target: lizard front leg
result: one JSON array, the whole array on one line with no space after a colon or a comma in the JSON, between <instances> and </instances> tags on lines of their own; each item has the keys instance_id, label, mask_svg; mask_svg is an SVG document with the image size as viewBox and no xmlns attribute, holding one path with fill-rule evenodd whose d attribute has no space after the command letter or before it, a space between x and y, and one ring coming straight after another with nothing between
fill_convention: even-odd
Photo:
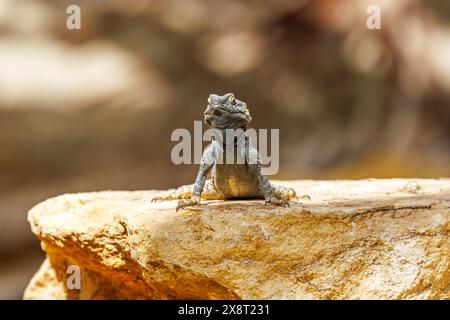
<instances>
[{"instance_id":1,"label":"lizard front leg","mask_svg":"<svg viewBox=\"0 0 450 320\"><path fill-rule=\"evenodd\" d=\"M255 174L259 182L260 188L262 192L265 199L265 204L272 204L277 206L290 207L289 201L285 198L279 193L275 192L275 188L271 185L267 177L261 174L261 161L258 153L256 149L250 146L247 149L247 158L248 164ZM295 190L294 193L295 196Z\"/></svg>"},{"instance_id":2,"label":"lizard front leg","mask_svg":"<svg viewBox=\"0 0 450 320\"><path fill-rule=\"evenodd\" d=\"M191 206L198 205L200 204L201 196L206 180L208 174L214 166L215 162L215 150L213 145L211 144L205 151L202 157L198 174L195 182L193 187L192 196L187 199L180 199L177 205L176 210L177 211L186 207Z\"/></svg>"}]
</instances>

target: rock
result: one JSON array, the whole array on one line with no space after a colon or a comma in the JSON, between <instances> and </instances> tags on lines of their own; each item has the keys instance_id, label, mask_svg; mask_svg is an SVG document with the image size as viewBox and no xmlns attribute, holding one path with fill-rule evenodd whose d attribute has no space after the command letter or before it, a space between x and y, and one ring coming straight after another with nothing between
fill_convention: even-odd
<instances>
[{"instance_id":1,"label":"rock","mask_svg":"<svg viewBox=\"0 0 450 320\"><path fill-rule=\"evenodd\" d=\"M291 203L291 208L264 206L263 200L241 201L207 201L201 206L175 212L176 201L151 203L150 199L163 191L109 192L68 194L49 199L35 206L27 215L33 231L48 256L29 284L24 294L24 299L449 299L450 279L449 255L450 179L396 179L382 180L371 179L355 181L303 181L279 182L297 189L298 194L309 194L311 199ZM73 268L79 268L80 288L73 287Z\"/></svg>"}]
</instances>

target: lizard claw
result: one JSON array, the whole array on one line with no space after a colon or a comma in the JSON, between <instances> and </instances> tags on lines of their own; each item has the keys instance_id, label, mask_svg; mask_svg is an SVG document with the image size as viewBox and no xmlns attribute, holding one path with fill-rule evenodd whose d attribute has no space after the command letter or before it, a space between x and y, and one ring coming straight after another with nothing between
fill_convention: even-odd
<instances>
[{"instance_id":1,"label":"lizard claw","mask_svg":"<svg viewBox=\"0 0 450 320\"><path fill-rule=\"evenodd\" d=\"M279 199L273 196L269 197L268 197L265 202L265 205L270 204L272 204L276 206L289 207L290 207L290 205L288 201L283 199Z\"/></svg>"},{"instance_id":2,"label":"lizard claw","mask_svg":"<svg viewBox=\"0 0 450 320\"><path fill-rule=\"evenodd\" d=\"M307 200L311 200L311 197L307 194L302 194L304 195L296 196L295 195L295 199L298 200L302 199Z\"/></svg>"},{"instance_id":3,"label":"lizard claw","mask_svg":"<svg viewBox=\"0 0 450 320\"><path fill-rule=\"evenodd\" d=\"M200 203L200 197L199 197L194 196L189 199L183 199L179 200L177 205L176 209L177 213L180 209L183 209L189 206L193 206L201 204Z\"/></svg>"},{"instance_id":4,"label":"lizard claw","mask_svg":"<svg viewBox=\"0 0 450 320\"><path fill-rule=\"evenodd\" d=\"M151 201L152 202L157 202L167 200L167 198L160 196L156 196L152 198Z\"/></svg>"}]
</instances>

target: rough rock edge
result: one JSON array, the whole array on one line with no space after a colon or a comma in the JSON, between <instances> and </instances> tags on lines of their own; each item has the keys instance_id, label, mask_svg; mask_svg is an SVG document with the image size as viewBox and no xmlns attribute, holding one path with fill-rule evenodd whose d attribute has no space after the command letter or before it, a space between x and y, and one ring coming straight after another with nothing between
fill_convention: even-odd
<instances>
[{"instance_id":1,"label":"rough rock edge","mask_svg":"<svg viewBox=\"0 0 450 320\"><path fill-rule=\"evenodd\" d=\"M152 204L147 201L157 192L107 192L64 195L45 201L30 210L28 218L48 257L25 291L24 299L260 299L356 299L360 298L377 299L449 299L449 253L450 180L376 180L372 179L359 181L316 181L280 182L291 185L300 193L310 193L312 200L294 204L291 208L264 207L260 201L210 202L200 207L175 213L175 202ZM68 290L65 284L67 279L67 265L80 265L82 278L82 290ZM234 249L222 244L233 240L233 236L242 239ZM256 285L247 279L253 272ZM187 234L185 238L178 236L179 230ZM231 228L223 233L218 227ZM297 245L288 244L293 240L299 241ZM264 251L265 255L258 254L258 250ZM100 219L106 215L110 220ZM305 233L296 233L297 228ZM203 246L210 251L201 251ZM149 234L154 237L148 242Z\"/></svg>"}]
</instances>

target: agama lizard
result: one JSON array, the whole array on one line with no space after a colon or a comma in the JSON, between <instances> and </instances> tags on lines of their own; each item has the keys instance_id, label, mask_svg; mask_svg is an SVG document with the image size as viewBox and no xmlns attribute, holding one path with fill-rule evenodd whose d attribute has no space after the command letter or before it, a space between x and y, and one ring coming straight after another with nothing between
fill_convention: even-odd
<instances>
[{"instance_id":1,"label":"agama lizard","mask_svg":"<svg viewBox=\"0 0 450 320\"><path fill-rule=\"evenodd\" d=\"M195 183L191 185L187 185L171 190L167 196L153 198L152 201L172 200L178 199L177 211L189 206L199 205L201 198L208 200L243 199L265 199L265 204L272 204L278 206L289 206L289 200L297 198L294 189L270 183L267 177L261 174L261 161L257 150L249 144L248 137L245 137L244 152L245 162L228 164L224 161L216 161L226 156L226 152L219 152L234 147L235 153L239 155L238 144L234 138L230 144L227 139L214 139L206 148L201 159L199 171ZM222 134L222 138L226 136L226 129L242 129L244 132L252 119L246 103L235 98L234 94L229 93L222 96L211 93L208 99L208 104L204 114L204 122ZM211 171L211 179L206 178Z\"/></svg>"}]
</instances>

